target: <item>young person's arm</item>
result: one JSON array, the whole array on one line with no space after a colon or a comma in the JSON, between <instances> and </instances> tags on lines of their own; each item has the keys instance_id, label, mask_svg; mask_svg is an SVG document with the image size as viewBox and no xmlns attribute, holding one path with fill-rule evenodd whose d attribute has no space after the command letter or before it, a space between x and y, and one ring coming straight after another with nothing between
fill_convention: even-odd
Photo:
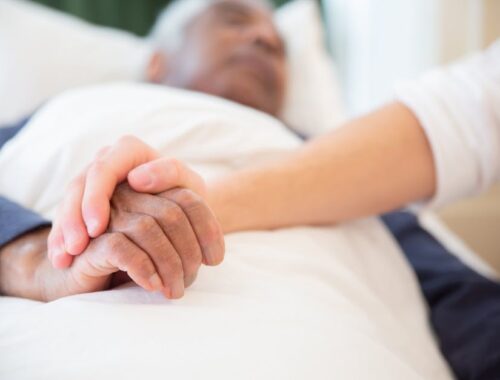
<instances>
[{"instance_id":1,"label":"young person's arm","mask_svg":"<svg viewBox=\"0 0 500 380\"><path fill-rule=\"evenodd\" d=\"M246 170L223 179L212 185L210 193L210 202L227 231L252 228L269 228L298 224L331 223L362 216L372 215L394 209L414 201L427 201L427 205L440 206L483 191L500 178L500 39L484 52L475 54L455 64L430 71L417 80L400 87L397 91L397 101L345 125L341 129L311 141L285 159L263 167Z\"/></svg>"},{"instance_id":2,"label":"young person's arm","mask_svg":"<svg viewBox=\"0 0 500 380\"><path fill-rule=\"evenodd\" d=\"M500 177L500 114L496 105L500 103L500 40L489 50L450 67L437 69L397 93L399 100L346 124L338 130L312 140L296 151L278 161L232 174L210 185L205 198L219 219L225 232L247 229L272 228L301 224L317 224L334 223L353 218L381 213L415 201L427 201L431 204L440 205L471 194L480 192ZM95 231L88 231L90 236L96 236L105 230L109 216L109 199L117 183L116 179L127 180L134 190L141 192L160 192L175 184L190 188L198 176L176 160L158 158L158 154L143 143L127 147L116 146L112 165L103 170L99 164L92 174L91 186L84 184L74 189L72 211L61 218L61 225L72 223L79 225L82 236L87 230L92 207L87 200L92 199L94 204L103 205L93 211ZM71 252L78 255L85 247L79 247Z\"/></svg>"},{"instance_id":3,"label":"young person's arm","mask_svg":"<svg viewBox=\"0 0 500 380\"><path fill-rule=\"evenodd\" d=\"M126 179L132 188L138 192L155 193L177 186L190 188L204 197L226 232L251 229L266 229L299 224L323 224L340 222L344 220L391 210L414 200L429 198L435 193L435 176L432 155L426 136L412 112L400 103L394 103L353 121L338 130L309 142L299 149L278 161L232 174L209 185L206 191L201 185L202 179L179 161L168 158L162 158L150 147L134 138L124 138L109 150L106 157L98 157L81 180L71 187L63 203L65 212L58 216L52 235L61 235L68 246L72 246L71 254L79 254L82 249L77 250L71 239L78 228L96 237L106 229L109 216L109 199L117 183ZM49 250L53 247L49 238ZM95 229L90 231L89 224Z\"/></svg>"},{"instance_id":4,"label":"young person's arm","mask_svg":"<svg viewBox=\"0 0 500 380\"><path fill-rule=\"evenodd\" d=\"M436 187L435 172L431 149L424 132L412 112L400 103L393 103L361 118L351 121L338 130L311 141L281 160L264 166L244 170L221 179L209 187L209 203L220 220L225 231L273 228L301 224L331 224L358 217L376 214L394 209L413 201L432 197Z\"/></svg>"}]
</instances>

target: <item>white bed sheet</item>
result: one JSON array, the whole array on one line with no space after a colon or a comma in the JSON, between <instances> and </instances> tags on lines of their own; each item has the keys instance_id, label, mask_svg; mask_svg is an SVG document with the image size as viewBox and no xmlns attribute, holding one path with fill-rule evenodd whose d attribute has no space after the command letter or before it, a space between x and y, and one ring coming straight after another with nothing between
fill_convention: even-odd
<instances>
[{"instance_id":1,"label":"white bed sheet","mask_svg":"<svg viewBox=\"0 0 500 380\"><path fill-rule=\"evenodd\" d=\"M426 311L414 276L390 235L377 219L367 219L332 228L297 228L266 232L246 232L227 236L227 257L218 268L203 268L198 279L181 300L168 301L158 294L150 294L130 284L117 290L69 297L45 304L12 298L0 298L0 379L87 379L171 377L177 379L209 378L322 379L451 379L448 368L437 348L426 320ZM48 104L20 134L0 151L0 187L5 195L50 217L68 180L82 168L102 145L111 143L124 133L135 134L164 153L184 159L208 178L282 154L300 143L281 123L259 112L214 97L151 86L124 84L89 88L68 93Z\"/></svg>"}]
</instances>

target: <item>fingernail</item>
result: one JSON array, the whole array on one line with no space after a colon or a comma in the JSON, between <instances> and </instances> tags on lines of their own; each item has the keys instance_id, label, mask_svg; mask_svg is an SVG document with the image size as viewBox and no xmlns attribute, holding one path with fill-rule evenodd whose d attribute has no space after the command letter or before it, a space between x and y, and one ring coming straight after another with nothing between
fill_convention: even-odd
<instances>
[{"instance_id":1,"label":"fingernail","mask_svg":"<svg viewBox=\"0 0 500 380\"><path fill-rule=\"evenodd\" d=\"M53 259L53 267L57 269L64 269L68 267L71 263L72 259L72 256L68 255L67 253L63 251L63 252L56 254Z\"/></svg>"},{"instance_id":2,"label":"fingernail","mask_svg":"<svg viewBox=\"0 0 500 380\"><path fill-rule=\"evenodd\" d=\"M79 243L80 243L81 239L80 235L77 231L70 229L65 236L65 247L66 251L70 254L75 255L81 253L77 251Z\"/></svg>"},{"instance_id":3,"label":"fingernail","mask_svg":"<svg viewBox=\"0 0 500 380\"><path fill-rule=\"evenodd\" d=\"M135 176L137 181L141 183L142 186L147 187L147 188L152 186L153 182L153 178L149 171L145 166L137 168L134 172L134 176Z\"/></svg>"},{"instance_id":4,"label":"fingernail","mask_svg":"<svg viewBox=\"0 0 500 380\"><path fill-rule=\"evenodd\" d=\"M181 281L177 281L172 284L171 293L171 298L178 299L176 298L181 298L184 294L184 285L183 280Z\"/></svg>"},{"instance_id":5,"label":"fingernail","mask_svg":"<svg viewBox=\"0 0 500 380\"><path fill-rule=\"evenodd\" d=\"M156 291L160 290L163 288L163 284L158 274L156 273L154 273L149 279L148 281L152 289Z\"/></svg>"},{"instance_id":6,"label":"fingernail","mask_svg":"<svg viewBox=\"0 0 500 380\"><path fill-rule=\"evenodd\" d=\"M203 249L203 252L206 259L206 265L210 265L211 266L219 264L221 260L218 253L219 253L221 249L218 244L211 244Z\"/></svg>"},{"instance_id":7,"label":"fingernail","mask_svg":"<svg viewBox=\"0 0 500 380\"><path fill-rule=\"evenodd\" d=\"M168 289L164 289L162 292L167 299L171 299L172 297L171 291Z\"/></svg>"},{"instance_id":8,"label":"fingernail","mask_svg":"<svg viewBox=\"0 0 500 380\"><path fill-rule=\"evenodd\" d=\"M92 218L87 221L86 220L86 225L89 236L96 237L97 233L98 235L99 224L98 220L93 218Z\"/></svg>"}]
</instances>

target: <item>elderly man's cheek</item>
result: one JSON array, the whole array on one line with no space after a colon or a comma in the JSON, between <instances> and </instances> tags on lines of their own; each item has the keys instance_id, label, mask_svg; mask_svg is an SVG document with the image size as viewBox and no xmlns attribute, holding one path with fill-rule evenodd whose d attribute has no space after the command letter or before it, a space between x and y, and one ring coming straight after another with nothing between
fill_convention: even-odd
<instances>
[{"instance_id":1,"label":"elderly man's cheek","mask_svg":"<svg viewBox=\"0 0 500 380\"><path fill-rule=\"evenodd\" d=\"M225 88L224 97L239 103L273 115L276 115L279 111L277 106L279 102L274 89L272 86L266 86L265 84L251 76L242 74L229 85Z\"/></svg>"}]
</instances>

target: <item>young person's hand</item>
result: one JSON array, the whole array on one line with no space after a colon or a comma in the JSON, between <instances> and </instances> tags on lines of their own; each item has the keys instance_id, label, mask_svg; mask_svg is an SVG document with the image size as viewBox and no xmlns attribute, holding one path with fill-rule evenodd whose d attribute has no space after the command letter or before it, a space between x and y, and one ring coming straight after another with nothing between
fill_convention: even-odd
<instances>
[{"instance_id":1,"label":"young person's hand","mask_svg":"<svg viewBox=\"0 0 500 380\"><path fill-rule=\"evenodd\" d=\"M152 229L164 235L161 247L156 247L156 265L167 257L173 260L174 254L182 264L182 268L174 271L173 278L167 281L165 272L172 269L163 268L165 280L172 286L177 283L180 275L188 285L195 275L201 262L210 265L216 265L222 261L224 253L224 240L219 223L204 201L205 185L201 177L177 160L169 158L160 158L157 152L134 137L124 137L113 146L102 150L84 173L75 179L68 188L48 239L48 248L49 258L55 267L65 268L71 265L74 256L83 252L89 244L91 238L96 238L106 231L122 233L141 247L151 246L151 243L127 223L127 231L123 231L124 221L130 212L139 214L143 217L135 216L138 229ZM115 192L116 187L126 179L130 187L122 186Z\"/></svg>"}]
</instances>

